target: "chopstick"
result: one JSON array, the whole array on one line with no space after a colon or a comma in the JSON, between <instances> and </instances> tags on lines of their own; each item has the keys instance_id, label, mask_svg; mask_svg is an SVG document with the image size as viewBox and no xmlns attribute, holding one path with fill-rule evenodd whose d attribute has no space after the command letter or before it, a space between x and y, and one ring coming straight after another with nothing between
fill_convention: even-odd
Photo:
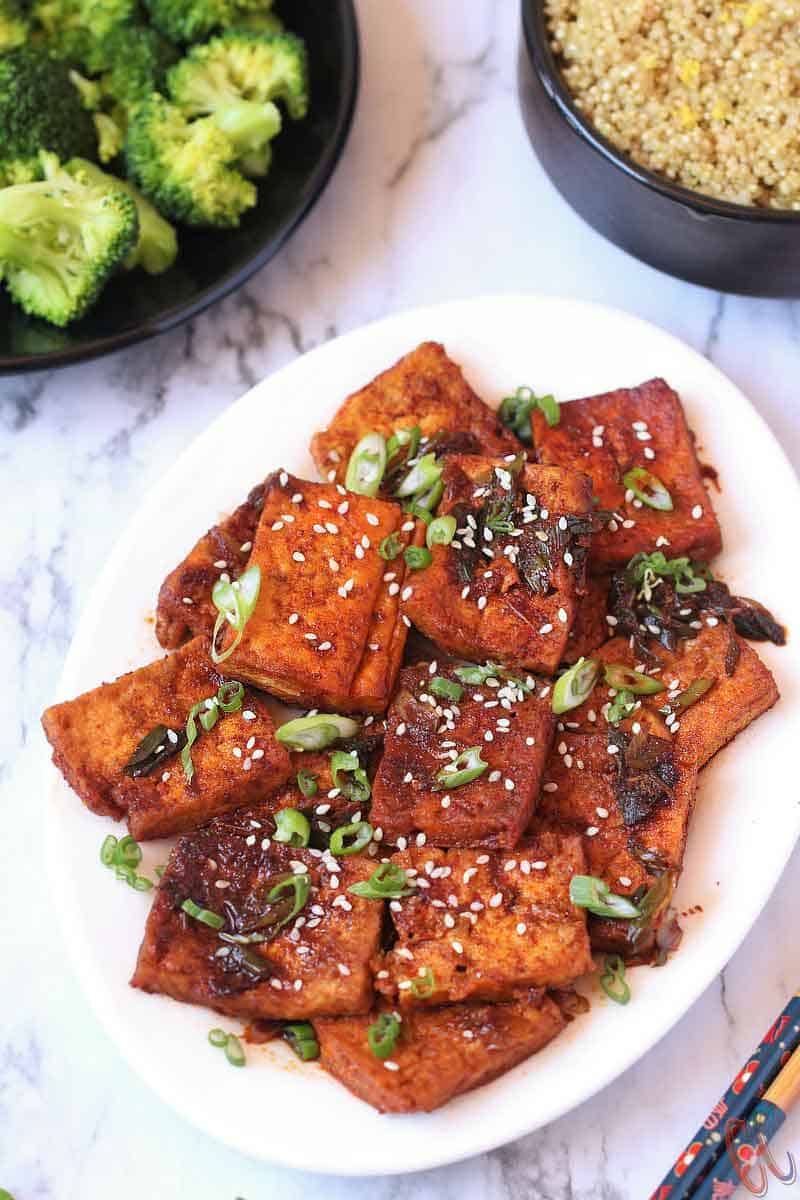
<instances>
[{"instance_id":1,"label":"chopstick","mask_svg":"<svg viewBox=\"0 0 800 1200\"><path fill-rule=\"evenodd\" d=\"M754 1134L764 1133L768 1140L784 1120L789 1107L800 1097L800 1057L796 1052L800 1046L800 991L791 999L761 1041L653 1194L651 1200L704 1200L713 1195L711 1177L726 1164L732 1169L728 1180L738 1178L726 1146L726 1130L733 1129L729 1122L744 1123L751 1116L764 1117ZM768 1101L771 1108L764 1113L757 1113L758 1102L763 1095L766 1103L773 1085L777 1088L779 1079L781 1083L775 1100ZM723 1183L719 1196L730 1195L729 1183Z\"/></svg>"}]
</instances>

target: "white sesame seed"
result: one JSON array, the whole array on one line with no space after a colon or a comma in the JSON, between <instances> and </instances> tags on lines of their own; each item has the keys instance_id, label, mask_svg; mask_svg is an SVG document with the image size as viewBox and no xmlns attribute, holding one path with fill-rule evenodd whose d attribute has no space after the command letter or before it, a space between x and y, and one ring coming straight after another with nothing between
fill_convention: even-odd
<instances>
[{"instance_id":1,"label":"white sesame seed","mask_svg":"<svg viewBox=\"0 0 800 1200\"><path fill-rule=\"evenodd\" d=\"M619 876L619 883L623 886L627 886L625 887L631 886L632 882L631 877L623 876Z\"/></svg>"},{"instance_id":2,"label":"white sesame seed","mask_svg":"<svg viewBox=\"0 0 800 1200\"><path fill-rule=\"evenodd\" d=\"M599 832L599 828L595 826L591 826L586 829L586 836L591 837L596 836Z\"/></svg>"},{"instance_id":3,"label":"white sesame seed","mask_svg":"<svg viewBox=\"0 0 800 1200\"><path fill-rule=\"evenodd\" d=\"M193 601L190 597L186 596L185 595L182 599L182 601L185 605L189 605L190 607L193 603Z\"/></svg>"},{"instance_id":4,"label":"white sesame seed","mask_svg":"<svg viewBox=\"0 0 800 1200\"><path fill-rule=\"evenodd\" d=\"M451 942L452 948L456 954L463 954L463 946L461 942L455 940Z\"/></svg>"},{"instance_id":5,"label":"white sesame seed","mask_svg":"<svg viewBox=\"0 0 800 1200\"><path fill-rule=\"evenodd\" d=\"M514 781L507 777L504 781L505 790L510 791L514 791L515 787Z\"/></svg>"},{"instance_id":6,"label":"white sesame seed","mask_svg":"<svg viewBox=\"0 0 800 1200\"><path fill-rule=\"evenodd\" d=\"M619 747L615 744L609 744L607 747L607 751L610 755L614 755L619 753Z\"/></svg>"},{"instance_id":7,"label":"white sesame seed","mask_svg":"<svg viewBox=\"0 0 800 1200\"><path fill-rule=\"evenodd\" d=\"M700 519L703 514L703 510L702 505L698 504L693 507L691 511L691 515L693 519Z\"/></svg>"},{"instance_id":8,"label":"white sesame seed","mask_svg":"<svg viewBox=\"0 0 800 1200\"><path fill-rule=\"evenodd\" d=\"M411 597L413 593L413 588L410 586L406 586L403 590L401 594L401 600L406 601Z\"/></svg>"},{"instance_id":9,"label":"white sesame seed","mask_svg":"<svg viewBox=\"0 0 800 1200\"><path fill-rule=\"evenodd\" d=\"M170 773L169 771L165 771L161 776L162 782L166 782L168 781L170 777Z\"/></svg>"},{"instance_id":10,"label":"white sesame seed","mask_svg":"<svg viewBox=\"0 0 800 1200\"><path fill-rule=\"evenodd\" d=\"M543 635L548 634L553 630L553 624L548 622L542 625L539 630L539 633Z\"/></svg>"},{"instance_id":11,"label":"white sesame seed","mask_svg":"<svg viewBox=\"0 0 800 1200\"><path fill-rule=\"evenodd\" d=\"M242 717L244 720L251 721L256 719L256 715L253 711L249 710L242 710Z\"/></svg>"},{"instance_id":12,"label":"white sesame seed","mask_svg":"<svg viewBox=\"0 0 800 1200\"><path fill-rule=\"evenodd\" d=\"M516 926L516 933L521 936L525 934L527 927L525 923L519 922Z\"/></svg>"},{"instance_id":13,"label":"white sesame seed","mask_svg":"<svg viewBox=\"0 0 800 1200\"><path fill-rule=\"evenodd\" d=\"M478 610L483 611L486 607L488 602L486 596L480 596L477 601L477 606Z\"/></svg>"},{"instance_id":14,"label":"white sesame seed","mask_svg":"<svg viewBox=\"0 0 800 1200\"><path fill-rule=\"evenodd\" d=\"M297 562L305 562L305 555L300 551L293 551L292 556L293 560Z\"/></svg>"},{"instance_id":15,"label":"white sesame seed","mask_svg":"<svg viewBox=\"0 0 800 1200\"><path fill-rule=\"evenodd\" d=\"M390 1071L399 1071L399 1064L391 1060L386 1059L383 1064L384 1068Z\"/></svg>"},{"instance_id":16,"label":"white sesame seed","mask_svg":"<svg viewBox=\"0 0 800 1200\"><path fill-rule=\"evenodd\" d=\"M608 818L609 814L609 810L599 805L596 809L596 814L602 819Z\"/></svg>"},{"instance_id":17,"label":"white sesame seed","mask_svg":"<svg viewBox=\"0 0 800 1200\"><path fill-rule=\"evenodd\" d=\"M406 722L400 722L397 726L395 732L397 736L403 736L406 731Z\"/></svg>"},{"instance_id":18,"label":"white sesame seed","mask_svg":"<svg viewBox=\"0 0 800 1200\"><path fill-rule=\"evenodd\" d=\"M541 871L547 868L547 864L544 860L538 860L531 863L532 869Z\"/></svg>"},{"instance_id":19,"label":"white sesame seed","mask_svg":"<svg viewBox=\"0 0 800 1200\"><path fill-rule=\"evenodd\" d=\"M491 908L495 908L499 907L502 903L503 899L502 893L498 892L491 897L489 901L489 905Z\"/></svg>"},{"instance_id":20,"label":"white sesame seed","mask_svg":"<svg viewBox=\"0 0 800 1200\"><path fill-rule=\"evenodd\" d=\"M424 846L427 840L425 832L419 832L416 837L416 846L420 847Z\"/></svg>"},{"instance_id":21,"label":"white sesame seed","mask_svg":"<svg viewBox=\"0 0 800 1200\"><path fill-rule=\"evenodd\" d=\"M543 785L543 791L547 793L555 793L558 789L558 784L554 782L548 782Z\"/></svg>"}]
</instances>

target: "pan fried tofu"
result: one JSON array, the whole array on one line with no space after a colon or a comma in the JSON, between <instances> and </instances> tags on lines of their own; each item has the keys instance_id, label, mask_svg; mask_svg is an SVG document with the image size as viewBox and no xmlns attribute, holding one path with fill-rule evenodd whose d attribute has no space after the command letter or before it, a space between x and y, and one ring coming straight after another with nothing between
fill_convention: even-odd
<instances>
[{"instance_id":1,"label":"pan fried tofu","mask_svg":"<svg viewBox=\"0 0 800 1200\"><path fill-rule=\"evenodd\" d=\"M180 759L181 737L192 706L215 695L223 680L211 662L207 638L195 638L173 654L71 700L50 707L43 716L44 730L52 746L54 763L90 810L126 820L131 833L137 840L148 840L186 831L216 816L262 798L286 780L290 771L289 754L274 738L274 727L267 709L258 695L246 689L241 710L221 716L212 730L201 733L191 750L194 776L188 781ZM123 772L135 749L156 726L165 726L163 747L175 746L175 751L147 773L135 777Z\"/></svg>"},{"instance_id":2,"label":"pan fried tofu","mask_svg":"<svg viewBox=\"0 0 800 1200\"><path fill-rule=\"evenodd\" d=\"M621 726L628 729L635 721L654 734L673 738L677 762L699 770L722 748L751 723L775 704L779 695L773 676L752 647L728 625L708 616L694 638L679 641L675 652L653 642L650 647L651 662L638 662L626 638L615 638L603 645L593 656L602 662L619 664L641 670L664 683L666 690L653 695L637 696L642 705ZM611 698L608 686L600 683L583 705L567 715L584 730L604 723L603 712ZM669 708L675 697L700 679L713 680L711 688L683 712L676 705L674 715L661 713L662 708ZM589 711L595 714L595 722L588 720Z\"/></svg>"},{"instance_id":3,"label":"pan fried tofu","mask_svg":"<svg viewBox=\"0 0 800 1200\"><path fill-rule=\"evenodd\" d=\"M679 874L683 860L688 827L696 792L697 770L677 763L672 742L642 733L644 747L638 759L630 749L631 735L602 732L578 733L567 731L560 733L547 765L541 800L529 832L555 831L580 836L587 863L587 873L602 879L615 894L632 896L641 888L650 889L657 872ZM628 937L629 921L590 918L589 927L593 947L626 954L632 950Z\"/></svg>"},{"instance_id":4,"label":"pan fried tofu","mask_svg":"<svg viewBox=\"0 0 800 1200\"><path fill-rule=\"evenodd\" d=\"M460 369L447 355L442 345L426 341L343 402L328 429L315 434L311 444L311 452L322 477L343 483L349 458L358 441L369 432L379 432L388 439L397 429L419 427L424 438L430 439L438 434L458 435L461 448L470 453L502 456L523 451L522 445L501 423L495 413L484 404L466 382Z\"/></svg>"},{"instance_id":5,"label":"pan fried tofu","mask_svg":"<svg viewBox=\"0 0 800 1200\"><path fill-rule=\"evenodd\" d=\"M383 905L353 895L346 889L372 872L373 863L357 855L337 861L328 853L279 845L267 835L274 829L269 808L257 807L217 820L180 840L174 849L149 916L131 985L244 1018L305 1019L321 1015L366 1013L374 1001L369 961L378 948ZM267 913L277 910L266 899L273 886L296 875L307 876L311 887L302 910L267 941L238 944L226 938L250 936ZM180 907L187 899L225 920L219 931L188 915ZM287 892L282 902L289 912L294 893Z\"/></svg>"},{"instance_id":6,"label":"pan fried tofu","mask_svg":"<svg viewBox=\"0 0 800 1200\"><path fill-rule=\"evenodd\" d=\"M581 838L547 833L525 841L513 854L470 850L445 850L416 845L393 856L392 862L416 872L414 894L390 902L390 910L399 938L376 972L376 989L401 1007L432 1006L475 1000L501 1001L510 998L517 987L565 987L592 968L584 911L573 906L568 895L571 877L586 872Z\"/></svg>"},{"instance_id":7,"label":"pan fried tofu","mask_svg":"<svg viewBox=\"0 0 800 1200\"><path fill-rule=\"evenodd\" d=\"M559 425L549 428L542 413L534 409L532 416L533 439L539 462L582 470L591 476L599 508L614 513L614 519L592 539L591 568L603 572L625 564L637 552L663 547L671 557L686 555L707 562L721 550L721 532L703 481L693 442L678 395L661 379L654 379L638 386L561 404ZM660 511L645 505L627 490L622 477L633 468L642 468L656 476L671 494L672 511Z\"/></svg>"},{"instance_id":8,"label":"pan fried tofu","mask_svg":"<svg viewBox=\"0 0 800 1200\"><path fill-rule=\"evenodd\" d=\"M451 669L433 662L403 669L389 714L385 750L374 781L371 820L389 843L424 832L429 843L437 846L514 847L522 836L539 795L541 776L555 726L549 700L541 699L535 690L500 677L481 687L461 684ZM445 788L436 777L447 778L444 769L465 750L478 745L487 767L478 778L459 787ZM464 689L456 704L431 693L431 685L439 686L443 680Z\"/></svg>"},{"instance_id":9,"label":"pan fried tofu","mask_svg":"<svg viewBox=\"0 0 800 1200\"><path fill-rule=\"evenodd\" d=\"M532 990L503 1005L460 1004L433 1010L406 1010L402 1016L401 1033L389 1059L383 1061L371 1052L366 1033L379 1012L365 1016L324 1019L314 1023L321 1050L321 1065L354 1094L381 1112L403 1113L430 1112L456 1096L492 1081L544 1047L560 1033L566 1022L557 1004L548 996Z\"/></svg>"},{"instance_id":10,"label":"pan fried tofu","mask_svg":"<svg viewBox=\"0 0 800 1200\"><path fill-rule=\"evenodd\" d=\"M586 581L585 593L578 602L574 625L570 631L563 660L566 664L574 664L580 657L590 657L609 637L609 627L606 620L607 613L608 583L606 576L589 576Z\"/></svg>"},{"instance_id":11,"label":"pan fried tofu","mask_svg":"<svg viewBox=\"0 0 800 1200\"><path fill-rule=\"evenodd\" d=\"M430 566L409 574L403 594L403 610L415 626L446 652L475 661L497 661L552 675L563 658L585 580L584 564L592 526L590 514L591 486L588 477L577 471L452 454L446 458L443 474L444 492L438 514L453 514L457 523L456 535L449 546L434 545Z\"/></svg>"},{"instance_id":12,"label":"pan fried tofu","mask_svg":"<svg viewBox=\"0 0 800 1200\"><path fill-rule=\"evenodd\" d=\"M265 486L263 510L249 563L260 567L262 580L259 598L242 639L225 664L231 674L290 702L344 711L378 712L386 707L404 648L406 629L399 612L399 596L403 582L403 558L389 564L377 553L382 539L410 525L398 505L347 492L336 485L303 481L282 471L271 476Z\"/></svg>"},{"instance_id":13,"label":"pan fried tofu","mask_svg":"<svg viewBox=\"0 0 800 1200\"><path fill-rule=\"evenodd\" d=\"M156 612L155 632L159 642L166 650L178 647L187 635L211 635L217 614L211 600L211 590L223 573L235 578L245 570L263 505L264 483L252 489L245 502L230 515L211 528L195 545L188 554L166 578L160 588Z\"/></svg>"}]
</instances>

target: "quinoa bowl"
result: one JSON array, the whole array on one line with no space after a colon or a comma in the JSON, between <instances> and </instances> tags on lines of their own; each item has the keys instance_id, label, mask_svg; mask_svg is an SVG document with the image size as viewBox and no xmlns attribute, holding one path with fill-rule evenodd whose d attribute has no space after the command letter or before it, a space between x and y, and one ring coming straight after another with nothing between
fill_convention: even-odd
<instances>
[{"instance_id":1,"label":"quinoa bowl","mask_svg":"<svg viewBox=\"0 0 800 1200\"><path fill-rule=\"evenodd\" d=\"M749 205L700 193L641 164L600 132L579 108L553 48L543 0L523 0L518 79L522 114L533 148L553 184L576 212L594 228L623 249L660 270L715 290L766 297L800 297L800 210Z\"/></svg>"}]
</instances>

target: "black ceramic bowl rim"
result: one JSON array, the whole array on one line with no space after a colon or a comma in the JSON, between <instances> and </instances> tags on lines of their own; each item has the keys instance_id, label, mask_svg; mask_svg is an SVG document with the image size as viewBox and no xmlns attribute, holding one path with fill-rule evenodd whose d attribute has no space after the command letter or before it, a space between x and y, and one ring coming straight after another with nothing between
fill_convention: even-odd
<instances>
[{"instance_id":1,"label":"black ceramic bowl rim","mask_svg":"<svg viewBox=\"0 0 800 1200\"><path fill-rule=\"evenodd\" d=\"M196 316L240 287L271 259L300 225L322 193L342 154L352 123L358 91L360 72L358 25L352 0L342 0L343 43L344 47L342 70L345 84L332 136L314 169L299 192L290 215L278 233L263 244L260 250L244 263L224 275L212 285L198 292L191 301L185 301L166 309L155 318L123 332L83 342L79 346L33 355L7 355L0 357L0 375L57 368L100 357L167 332Z\"/></svg>"},{"instance_id":2,"label":"black ceramic bowl rim","mask_svg":"<svg viewBox=\"0 0 800 1200\"><path fill-rule=\"evenodd\" d=\"M701 215L717 216L750 223L800 224L800 211L776 209L744 205L717 199L679 185L642 166L604 137L577 108L572 94L567 86L551 46L545 18L543 0L522 0L522 16L523 32L529 59L551 101L574 132L596 152L630 178Z\"/></svg>"}]
</instances>

